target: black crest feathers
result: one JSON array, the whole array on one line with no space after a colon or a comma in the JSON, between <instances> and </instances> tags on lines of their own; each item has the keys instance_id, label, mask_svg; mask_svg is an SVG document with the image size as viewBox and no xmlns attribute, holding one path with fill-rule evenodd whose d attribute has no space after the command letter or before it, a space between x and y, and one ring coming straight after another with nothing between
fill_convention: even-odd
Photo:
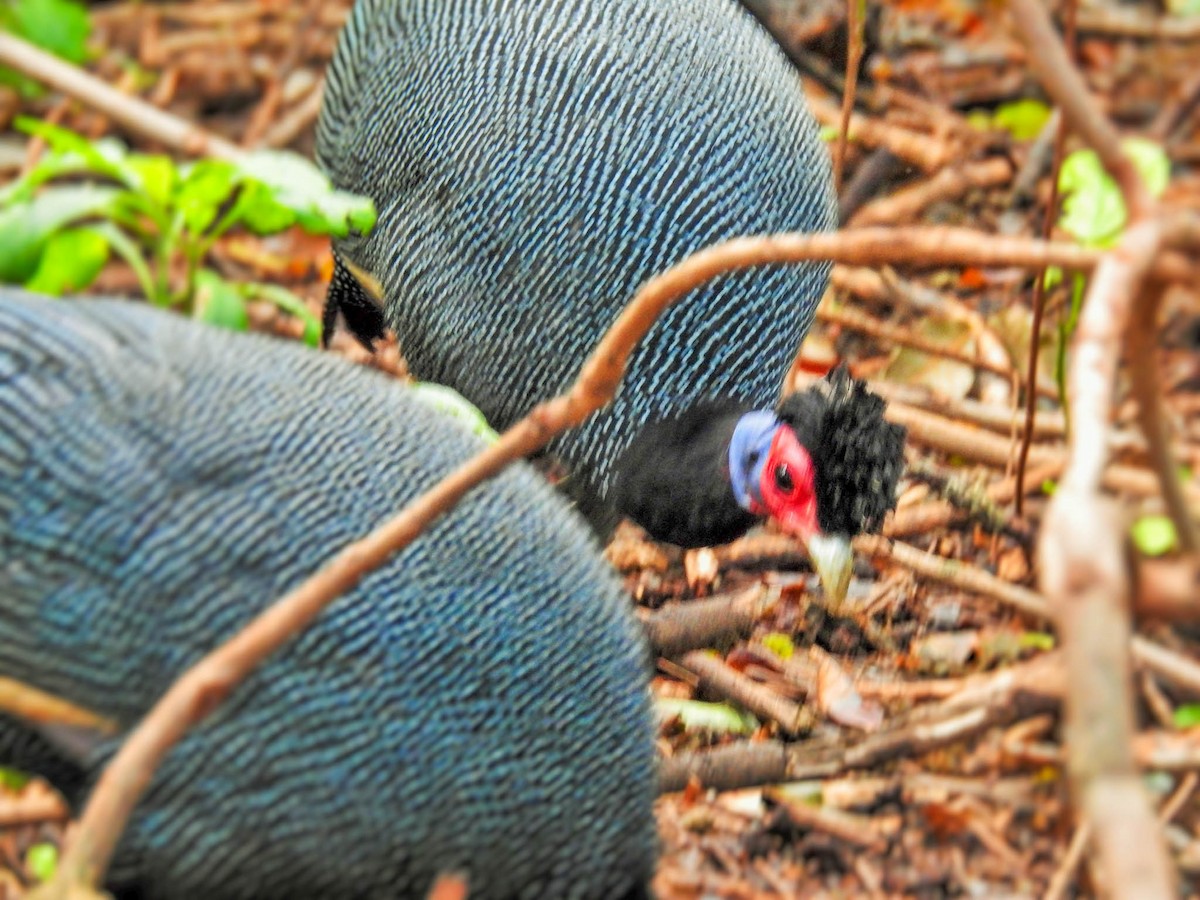
<instances>
[{"instance_id":1,"label":"black crest feathers","mask_svg":"<svg viewBox=\"0 0 1200 900\"><path fill-rule=\"evenodd\" d=\"M800 442L808 451L814 463L818 518L822 530L829 534L854 534L877 530L896 500L896 488L903 466L904 428L884 420L884 400L867 390L865 383L852 378L841 365L811 389L784 397L775 411L779 418L794 429Z\"/></svg>"}]
</instances>

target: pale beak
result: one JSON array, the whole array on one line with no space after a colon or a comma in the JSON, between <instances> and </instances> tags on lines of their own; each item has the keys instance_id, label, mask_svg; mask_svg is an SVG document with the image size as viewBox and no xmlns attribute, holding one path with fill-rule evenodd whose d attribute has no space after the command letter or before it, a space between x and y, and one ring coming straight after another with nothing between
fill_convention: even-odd
<instances>
[{"instance_id":1,"label":"pale beak","mask_svg":"<svg viewBox=\"0 0 1200 900\"><path fill-rule=\"evenodd\" d=\"M822 585L830 607L835 610L843 603L847 596L853 567L853 551L848 537L844 535L829 535L815 533L803 537L806 548Z\"/></svg>"}]
</instances>

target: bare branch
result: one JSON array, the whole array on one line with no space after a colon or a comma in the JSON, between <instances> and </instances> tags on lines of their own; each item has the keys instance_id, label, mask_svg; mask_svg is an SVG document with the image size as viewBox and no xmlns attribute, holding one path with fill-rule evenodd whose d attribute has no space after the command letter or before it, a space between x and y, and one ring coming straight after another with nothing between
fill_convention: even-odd
<instances>
[{"instance_id":1,"label":"bare branch","mask_svg":"<svg viewBox=\"0 0 1200 900\"><path fill-rule=\"evenodd\" d=\"M1131 581L1121 514L1099 491L1108 458L1111 406L1123 337L1131 324L1133 308L1163 240L1156 205L1129 158L1122 152L1117 133L1090 99L1081 75L1071 64L1040 0L1012 0L1013 17L1026 40L1029 60L1045 89L1062 108L1066 121L1095 151L1122 191L1130 221L1119 245L1094 270L1072 347L1068 384L1074 421L1069 445L1070 461L1045 517L1041 539L1041 583L1058 616L1069 677L1065 707L1069 774L1074 802L1093 830L1095 861L1108 891L1117 896L1167 898L1175 895L1175 877L1158 822L1139 778L1132 745L1135 730L1129 646Z\"/></svg>"},{"instance_id":2,"label":"bare branch","mask_svg":"<svg viewBox=\"0 0 1200 900\"><path fill-rule=\"evenodd\" d=\"M580 422L613 396L630 353L664 308L703 283L726 272L762 264L830 258L855 265L905 262L926 266L953 264L1038 266L1057 265L1070 270L1089 270L1104 258L1098 252L1067 244L982 235L967 229L862 229L836 234L788 234L734 239L701 251L645 283L592 354L570 392L540 405L491 447L464 464L377 531L341 551L312 578L264 612L231 641L205 658L169 689L126 742L101 778L59 870L60 881L96 884L101 879L123 827L161 758L191 725L203 718L260 662L310 623L329 602L356 584L361 577L413 540L427 524L452 507L471 487L502 469L507 463L540 448L557 433ZM1164 259L1156 271L1164 279L1190 276L1191 262L1177 255Z\"/></svg>"},{"instance_id":3,"label":"bare branch","mask_svg":"<svg viewBox=\"0 0 1200 900\"><path fill-rule=\"evenodd\" d=\"M114 721L63 699L13 679L0 678L0 710L31 722L54 723L91 729L108 734L115 734L119 728Z\"/></svg>"},{"instance_id":4,"label":"bare branch","mask_svg":"<svg viewBox=\"0 0 1200 900\"><path fill-rule=\"evenodd\" d=\"M99 110L130 132L189 155L234 158L241 152L235 145L219 137L137 98L120 92L83 70L45 52L12 34L0 32L0 64L18 71Z\"/></svg>"}]
</instances>

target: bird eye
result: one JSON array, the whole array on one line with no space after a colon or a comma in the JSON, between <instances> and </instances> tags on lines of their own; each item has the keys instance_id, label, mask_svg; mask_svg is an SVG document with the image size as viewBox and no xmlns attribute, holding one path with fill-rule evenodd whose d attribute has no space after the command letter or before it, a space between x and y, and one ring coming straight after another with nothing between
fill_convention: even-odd
<instances>
[{"instance_id":1,"label":"bird eye","mask_svg":"<svg viewBox=\"0 0 1200 900\"><path fill-rule=\"evenodd\" d=\"M783 493L791 493L794 489L794 483L788 465L784 463L777 465L774 471L774 477L776 485Z\"/></svg>"}]
</instances>

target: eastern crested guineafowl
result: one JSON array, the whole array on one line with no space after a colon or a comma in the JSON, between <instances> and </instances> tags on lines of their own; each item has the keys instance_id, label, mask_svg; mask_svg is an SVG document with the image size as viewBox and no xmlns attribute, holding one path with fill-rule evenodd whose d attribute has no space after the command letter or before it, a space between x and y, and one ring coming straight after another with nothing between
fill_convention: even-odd
<instances>
[{"instance_id":1,"label":"eastern crested guineafowl","mask_svg":"<svg viewBox=\"0 0 1200 900\"><path fill-rule=\"evenodd\" d=\"M637 896L651 875L656 848L652 808L656 776L644 643L625 601L583 520L533 471L520 464L475 491L420 539L325 612L312 628L273 657L167 757L123 838L111 873L113 884L147 898L422 898L438 871L466 870L474 898ZM381 375L288 343L219 331L142 306L110 301L58 302L2 291L0 314L0 674L20 679L131 726L180 672L352 539L362 535L478 448L479 441ZM116 745L113 740L83 745L0 716L0 759L46 772L77 804Z\"/></svg>"},{"instance_id":2,"label":"eastern crested guineafowl","mask_svg":"<svg viewBox=\"0 0 1200 900\"><path fill-rule=\"evenodd\" d=\"M336 242L337 264L326 307L326 336L341 313L350 330L368 347L390 325L417 377L453 386L502 428L569 384L599 337L643 281L704 246L738 234L827 230L836 218L829 162L793 69L767 33L736 0L358 0L329 67L316 156L338 187L372 196L380 213L375 231ZM691 547L731 540L767 513L804 538L826 580L840 580L849 564L847 536L876 523L893 503L903 433L882 421L879 408L845 385L826 394L844 411L862 412L852 464L823 427L848 422L841 413L796 424L791 415L825 410L806 401L776 416L771 411L827 281L827 265L761 267L721 277L670 309L631 358L627 379L613 405L551 446L570 469L576 496L631 516L658 538ZM829 485L853 466L863 468L848 483Z\"/></svg>"}]
</instances>

